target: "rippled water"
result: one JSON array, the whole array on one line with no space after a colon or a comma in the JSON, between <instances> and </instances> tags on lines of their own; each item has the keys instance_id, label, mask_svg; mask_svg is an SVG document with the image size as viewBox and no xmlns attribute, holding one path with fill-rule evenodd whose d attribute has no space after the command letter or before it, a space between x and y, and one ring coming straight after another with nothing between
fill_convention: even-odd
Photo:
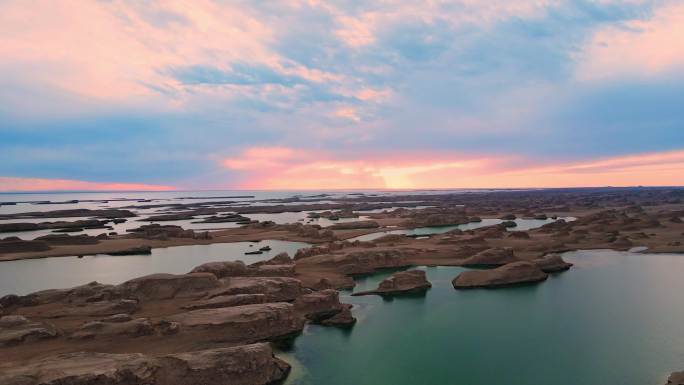
<instances>
[{"instance_id":1,"label":"rippled water","mask_svg":"<svg viewBox=\"0 0 684 385\"><path fill-rule=\"evenodd\" d=\"M312 326L295 342L295 348L284 356L297 364L288 382L294 384L412 385L417 384L491 385L496 384L519 385L655 385L663 383L669 372L684 369L684 283L680 276L684 268L684 255L662 254L639 254L608 251L583 251L564 254L566 259L577 265L570 271L554 276L539 285L490 290L455 291L449 282L464 268L454 267L425 268L433 287L424 297L403 297L388 301L376 296L360 297L344 296L343 301L355 304L354 314L360 320L351 331ZM388 274L380 274L358 281L357 291L373 288Z\"/></svg>"}]
</instances>

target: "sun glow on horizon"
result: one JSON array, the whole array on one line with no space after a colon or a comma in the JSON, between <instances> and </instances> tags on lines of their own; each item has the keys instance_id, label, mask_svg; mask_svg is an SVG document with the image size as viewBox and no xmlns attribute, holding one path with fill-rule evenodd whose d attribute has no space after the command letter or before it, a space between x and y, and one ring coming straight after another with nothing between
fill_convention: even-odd
<instances>
[{"instance_id":1,"label":"sun glow on horizon","mask_svg":"<svg viewBox=\"0 0 684 385\"><path fill-rule=\"evenodd\" d=\"M684 185L684 151L641 154L579 162L548 164L542 167L536 166L533 160L510 157L460 155L451 157L446 154L426 154L422 155L397 153L385 154L367 159L336 159L324 154L294 149L275 148L271 151L263 147L257 151L247 150L239 157L224 160L223 165L230 169L248 172L249 176L240 187L274 189L297 188L318 189L326 187L335 188L376 188L399 189L438 188L508 188L623 186L651 185L656 186Z\"/></svg>"}]
</instances>

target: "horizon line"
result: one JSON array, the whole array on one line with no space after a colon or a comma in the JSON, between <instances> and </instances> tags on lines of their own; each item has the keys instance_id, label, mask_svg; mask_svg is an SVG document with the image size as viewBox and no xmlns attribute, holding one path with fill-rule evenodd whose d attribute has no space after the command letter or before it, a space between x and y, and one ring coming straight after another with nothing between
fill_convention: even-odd
<instances>
[{"instance_id":1,"label":"horizon line","mask_svg":"<svg viewBox=\"0 0 684 385\"><path fill-rule=\"evenodd\" d=\"M294 189L242 189L238 188L234 189L190 189L168 190L16 190L6 190L0 191L0 194L46 194L79 193L157 193L180 192L210 192L233 191L258 192L276 191L287 192L309 191L313 192L322 191L407 191L444 191L467 190L495 190L499 191L520 190L550 190L573 189L585 189L608 188L616 189L639 188L684 188L684 185L635 185L623 186L601 185L599 186L577 186L555 187L464 187L442 188L371 188L339 188L327 189L323 188L319 189L310 188Z\"/></svg>"}]
</instances>

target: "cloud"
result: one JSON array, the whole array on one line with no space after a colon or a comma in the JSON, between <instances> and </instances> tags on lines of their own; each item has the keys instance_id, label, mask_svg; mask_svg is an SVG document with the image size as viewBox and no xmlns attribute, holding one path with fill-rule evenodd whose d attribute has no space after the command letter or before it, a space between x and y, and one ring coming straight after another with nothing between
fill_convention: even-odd
<instances>
[{"instance_id":1,"label":"cloud","mask_svg":"<svg viewBox=\"0 0 684 385\"><path fill-rule=\"evenodd\" d=\"M26 178L21 178L0 176L0 191L103 191L167 191L174 190L176 187L169 186L145 184L125 183L112 183L92 182L76 180L60 179Z\"/></svg>"},{"instance_id":2,"label":"cloud","mask_svg":"<svg viewBox=\"0 0 684 385\"><path fill-rule=\"evenodd\" d=\"M646 20L633 20L619 26L609 25L597 30L579 55L578 77L587 81L600 79L634 75L641 76L650 76L669 71L680 71L684 66L684 4L676 2L657 9L651 18Z\"/></svg>"},{"instance_id":3,"label":"cloud","mask_svg":"<svg viewBox=\"0 0 684 385\"><path fill-rule=\"evenodd\" d=\"M224 84L245 85L268 84L277 84L289 87L294 85L303 83L303 79L293 76L284 76L274 71L268 67L262 66L251 67L243 64L233 64L231 70L222 70L217 68L204 66L199 66L183 67L170 70L175 78L185 84Z\"/></svg>"},{"instance_id":4,"label":"cloud","mask_svg":"<svg viewBox=\"0 0 684 385\"><path fill-rule=\"evenodd\" d=\"M239 187L258 189L283 189L350 188L385 188L394 189L417 188L495 188L517 187L521 188L554 187L628 186L644 185L663 186L684 184L684 151L642 154L570 163L546 163L544 167L535 166L539 160L510 156L475 154L425 153L388 153L359 156L349 159L338 153L323 153L298 149L276 147L248 149L239 157L224 160L223 165L230 169L244 171L248 177Z\"/></svg>"},{"instance_id":5,"label":"cloud","mask_svg":"<svg viewBox=\"0 0 684 385\"><path fill-rule=\"evenodd\" d=\"M34 178L75 179L106 183L111 181L195 187L253 185L284 186L286 182L325 186L360 185L397 186L443 183L460 184L465 178L474 184L497 182L474 175L509 161L579 164L597 159L681 150L684 145L684 116L677 101L682 100L682 5L675 1L461 0L417 3L402 1L360 2L285 1L231 2L170 0L162 2L43 0L28 6L24 1L3 1L0 8L0 147L5 159L0 164L0 175ZM284 171L283 180L272 179L250 164ZM394 164L381 161L387 155Z\"/></svg>"}]
</instances>

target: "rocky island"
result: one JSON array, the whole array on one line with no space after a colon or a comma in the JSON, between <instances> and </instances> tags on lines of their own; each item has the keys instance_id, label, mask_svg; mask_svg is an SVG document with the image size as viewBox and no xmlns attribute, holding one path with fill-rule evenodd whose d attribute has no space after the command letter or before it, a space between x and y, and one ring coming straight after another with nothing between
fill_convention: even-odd
<instances>
[{"instance_id":1,"label":"rocky island","mask_svg":"<svg viewBox=\"0 0 684 385\"><path fill-rule=\"evenodd\" d=\"M431 287L431 283L427 280L425 272L421 270L407 270L409 271L398 272L393 274L381 282L376 290L372 290L353 293L352 295L357 296L375 294L383 296L391 296L405 294L410 294L423 293Z\"/></svg>"},{"instance_id":2,"label":"rocky island","mask_svg":"<svg viewBox=\"0 0 684 385\"><path fill-rule=\"evenodd\" d=\"M488 287L497 287L540 282L546 280L548 275L538 267L535 263L526 261L520 261L516 262L512 262L490 270L473 270L460 273L452 282L455 289L479 288Z\"/></svg>"}]
</instances>

